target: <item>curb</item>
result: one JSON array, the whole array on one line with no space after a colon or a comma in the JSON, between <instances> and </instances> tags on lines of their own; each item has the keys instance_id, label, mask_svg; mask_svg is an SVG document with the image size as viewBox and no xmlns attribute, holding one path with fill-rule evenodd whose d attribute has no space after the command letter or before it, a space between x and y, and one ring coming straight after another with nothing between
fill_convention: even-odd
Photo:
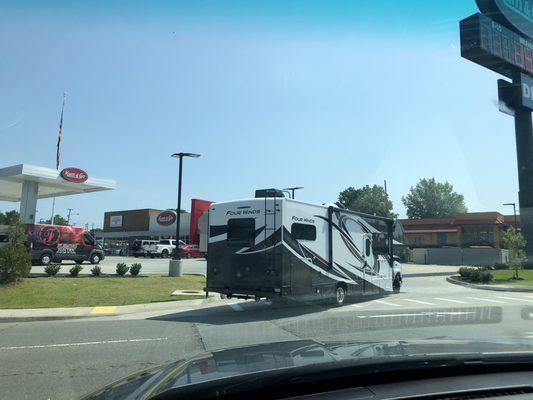
<instances>
[{"instance_id":1,"label":"curb","mask_svg":"<svg viewBox=\"0 0 533 400\"><path fill-rule=\"evenodd\" d=\"M517 292L533 292L533 288L529 287L522 287L500 286L491 286L487 285L475 284L467 282L462 281L457 279L452 276L445 279L450 283L467 287L475 289L487 290L492 291Z\"/></svg>"},{"instance_id":2,"label":"curb","mask_svg":"<svg viewBox=\"0 0 533 400\"><path fill-rule=\"evenodd\" d=\"M221 301L220 297L215 298L211 297L206 299L182 300L174 300L163 302L127 305L123 306L95 307L46 308L36 309L0 309L0 323L63 320L81 319L84 318L113 317L130 314L149 312L170 311L182 311L188 309L202 308L211 306ZM109 312L94 312L95 310L110 308Z\"/></svg>"}]
</instances>

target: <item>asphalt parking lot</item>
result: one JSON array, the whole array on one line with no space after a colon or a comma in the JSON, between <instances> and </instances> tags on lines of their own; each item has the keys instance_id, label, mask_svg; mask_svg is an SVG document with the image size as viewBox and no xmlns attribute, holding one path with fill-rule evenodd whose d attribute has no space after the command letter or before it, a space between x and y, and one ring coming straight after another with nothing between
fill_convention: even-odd
<instances>
[{"instance_id":1,"label":"asphalt parking lot","mask_svg":"<svg viewBox=\"0 0 533 400\"><path fill-rule=\"evenodd\" d=\"M155 258L111 256L107 256L104 260L99 263L104 274L114 274L116 269L116 264L122 262L130 265L133 263L141 263L142 267L141 274L150 275L168 275L169 263L169 259ZM183 259L183 274L200 274L205 275L206 271L206 261L201 257L196 259ZM65 261L61 263L62 267L60 273L64 273L68 274L68 270L75 264L73 261ZM81 274L90 274L92 266L89 262L82 263L83 269ZM44 267L40 266L33 266L31 272L33 274L37 274L44 273Z\"/></svg>"}]
</instances>

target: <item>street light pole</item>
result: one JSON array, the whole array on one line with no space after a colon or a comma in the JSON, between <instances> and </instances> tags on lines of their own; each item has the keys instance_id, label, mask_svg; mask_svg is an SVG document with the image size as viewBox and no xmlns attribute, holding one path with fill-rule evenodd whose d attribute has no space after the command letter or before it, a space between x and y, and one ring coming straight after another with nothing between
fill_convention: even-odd
<instances>
[{"instance_id":1,"label":"street light pole","mask_svg":"<svg viewBox=\"0 0 533 400\"><path fill-rule=\"evenodd\" d=\"M516 207L516 203L505 203L502 205L509 206L513 206L514 221L514 225L515 231L517 228L517 220Z\"/></svg>"},{"instance_id":2,"label":"street light pole","mask_svg":"<svg viewBox=\"0 0 533 400\"><path fill-rule=\"evenodd\" d=\"M185 153L182 152L178 153L174 153L171 157L175 158L179 158L179 167L178 190L177 212L176 221L176 246L173 260L180 260L179 249L180 232L181 208L181 202L182 180L182 176L183 158L186 157L196 158L201 156L199 154L191 153Z\"/></svg>"},{"instance_id":3,"label":"street light pole","mask_svg":"<svg viewBox=\"0 0 533 400\"><path fill-rule=\"evenodd\" d=\"M174 256L175 261L180 259L179 248L180 232L181 198L182 178L182 174L183 156L179 156L179 167L178 190L178 197L177 208L176 231L176 246Z\"/></svg>"}]
</instances>

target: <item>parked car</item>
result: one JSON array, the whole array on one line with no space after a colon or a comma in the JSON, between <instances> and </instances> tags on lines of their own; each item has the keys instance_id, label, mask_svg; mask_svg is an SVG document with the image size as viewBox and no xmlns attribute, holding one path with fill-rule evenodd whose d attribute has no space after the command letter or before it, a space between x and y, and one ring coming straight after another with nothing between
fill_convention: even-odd
<instances>
[{"instance_id":1,"label":"parked car","mask_svg":"<svg viewBox=\"0 0 533 400\"><path fill-rule=\"evenodd\" d=\"M179 254L181 258L195 258L204 257L204 255L200 250L198 245L194 244L189 244L180 248L180 252ZM172 255L173 257L174 253L173 251Z\"/></svg>"},{"instance_id":2,"label":"parked car","mask_svg":"<svg viewBox=\"0 0 533 400\"><path fill-rule=\"evenodd\" d=\"M104 259L105 255L101 246L97 244L94 238L89 231L83 228L66 226L27 224L25 227L26 239L26 244L31 251L32 259L32 263L46 266L53 262L60 262L63 260L73 260L79 263L89 261L93 264L97 264Z\"/></svg>"},{"instance_id":3,"label":"parked car","mask_svg":"<svg viewBox=\"0 0 533 400\"><path fill-rule=\"evenodd\" d=\"M173 252L175 248L176 244L176 240L174 239L162 239L156 244L155 249L154 256L156 256L164 258L168 258ZM179 247L181 248L186 245L181 239L179 242Z\"/></svg>"},{"instance_id":4,"label":"parked car","mask_svg":"<svg viewBox=\"0 0 533 400\"><path fill-rule=\"evenodd\" d=\"M145 256L151 255L151 254L155 253L155 248L158 242L155 240L143 240L139 239L134 241L131 251L132 251L134 257Z\"/></svg>"}]
</instances>

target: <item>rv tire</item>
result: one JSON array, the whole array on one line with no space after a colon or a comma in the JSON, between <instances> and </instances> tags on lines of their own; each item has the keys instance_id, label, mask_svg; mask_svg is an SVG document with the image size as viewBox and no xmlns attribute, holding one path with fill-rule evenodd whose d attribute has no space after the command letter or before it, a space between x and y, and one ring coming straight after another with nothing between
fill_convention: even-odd
<instances>
[{"instance_id":1,"label":"rv tire","mask_svg":"<svg viewBox=\"0 0 533 400\"><path fill-rule=\"evenodd\" d=\"M394 279L393 282L393 292L395 293L399 293L401 289L401 279L399 275L397 274Z\"/></svg>"},{"instance_id":2,"label":"rv tire","mask_svg":"<svg viewBox=\"0 0 533 400\"><path fill-rule=\"evenodd\" d=\"M343 306L346 300L347 293L346 288L346 286L342 284L338 284L336 287L335 292L335 304L338 306Z\"/></svg>"}]
</instances>

